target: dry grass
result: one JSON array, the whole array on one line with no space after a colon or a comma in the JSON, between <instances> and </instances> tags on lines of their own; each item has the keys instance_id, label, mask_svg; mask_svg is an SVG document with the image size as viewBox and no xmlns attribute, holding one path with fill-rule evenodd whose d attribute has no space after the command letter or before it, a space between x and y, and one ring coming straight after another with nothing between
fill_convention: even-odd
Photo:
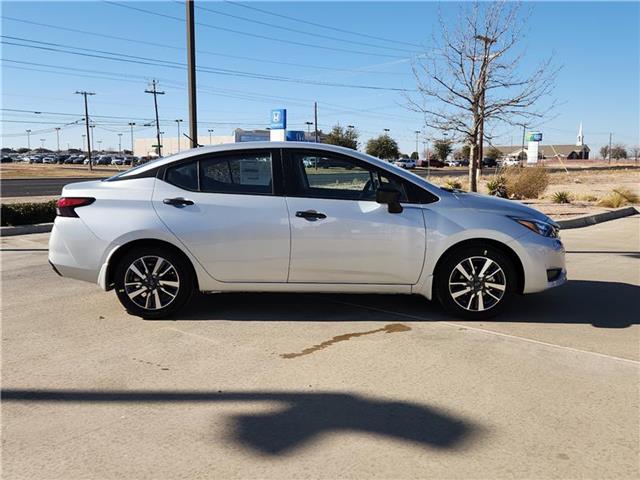
<instances>
[{"instance_id":1,"label":"dry grass","mask_svg":"<svg viewBox=\"0 0 640 480\"><path fill-rule=\"evenodd\" d=\"M604 207L613 208L618 208L628 204L639 204L639 199L638 195L631 191L630 189L622 187L618 187L606 196L600 200L599 205Z\"/></svg>"},{"instance_id":2,"label":"dry grass","mask_svg":"<svg viewBox=\"0 0 640 480\"><path fill-rule=\"evenodd\" d=\"M549 174L543 166L535 166L537 167L520 168L516 167L506 168L503 175L506 181L507 191L510 198L521 199L537 199L546 189L549 184Z\"/></svg>"},{"instance_id":3,"label":"dry grass","mask_svg":"<svg viewBox=\"0 0 640 480\"><path fill-rule=\"evenodd\" d=\"M2 164L0 167L0 176L5 179L32 178L49 178L72 177L98 177L102 178L114 175L116 173L126 168L120 166L120 170L110 166L94 166L93 171L89 171L88 166L73 165L41 164L15 163L13 164Z\"/></svg>"}]
</instances>

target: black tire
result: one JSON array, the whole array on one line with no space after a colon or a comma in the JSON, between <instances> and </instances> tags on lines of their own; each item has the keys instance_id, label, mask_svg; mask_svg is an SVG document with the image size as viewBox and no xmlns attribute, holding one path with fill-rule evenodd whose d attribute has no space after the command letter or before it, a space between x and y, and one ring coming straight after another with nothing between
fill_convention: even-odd
<instances>
[{"instance_id":1,"label":"black tire","mask_svg":"<svg viewBox=\"0 0 640 480\"><path fill-rule=\"evenodd\" d=\"M434 281L435 292L438 299L447 312L459 318L474 320L480 320L493 317L502 312L517 292L517 273L512 259L500 250L490 246L479 245L470 247L464 247L449 253L438 268ZM486 259L490 261L484 275L479 275L486 263ZM463 271L457 268L460 264ZM495 271L494 275L486 276ZM466 273L471 278L466 278ZM468 293L462 293L468 289Z\"/></svg>"},{"instance_id":2,"label":"black tire","mask_svg":"<svg viewBox=\"0 0 640 480\"><path fill-rule=\"evenodd\" d=\"M125 254L117 264L114 274L115 289L119 300L128 313L147 319L160 319L169 317L185 305L192 296L195 284L191 267L182 256L169 249L157 247L141 247L133 249ZM158 261L157 259L163 259L154 276L154 269ZM136 270L144 275L141 277L136 274Z\"/></svg>"}]
</instances>

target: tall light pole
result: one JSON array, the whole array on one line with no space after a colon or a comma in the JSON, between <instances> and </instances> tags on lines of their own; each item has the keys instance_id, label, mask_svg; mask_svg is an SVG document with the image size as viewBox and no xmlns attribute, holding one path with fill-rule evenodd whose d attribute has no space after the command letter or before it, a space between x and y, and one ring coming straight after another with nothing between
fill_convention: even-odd
<instances>
[{"instance_id":1,"label":"tall light pole","mask_svg":"<svg viewBox=\"0 0 640 480\"><path fill-rule=\"evenodd\" d=\"M98 150L99 152L103 151L101 149L101 145L102 141L100 140L97 141L98 146Z\"/></svg>"},{"instance_id":2,"label":"tall light pole","mask_svg":"<svg viewBox=\"0 0 640 480\"><path fill-rule=\"evenodd\" d=\"M92 133L90 139L90 128L89 124L88 107L88 102L87 97L96 94L92 92L82 91L77 91L74 93L84 96L85 116L85 126L86 128L87 142L88 162L89 170L92 170L91 147L92 142L93 144L93 140Z\"/></svg>"},{"instance_id":3,"label":"tall light pole","mask_svg":"<svg viewBox=\"0 0 640 480\"><path fill-rule=\"evenodd\" d=\"M86 150L85 149L85 142L86 134L83 134L81 135L82 139L82 151Z\"/></svg>"},{"instance_id":4,"label":"tall light pole","mask_svg":"<svg viewBox=\"0 0 640 480\"><path fill-rule=\"evenodd\" d=\"M180 123L184 120L180 119L176 119L175 122L177 123L178 141L178 152L182 151L181 150L181 140L180 135L181 137L180 127Z\"/></svg>"},{"instance_id":5,"label":"tall light pole","mask_svg":"<svg viewBox=\"0 0 640 480\"><path fill-rule=\"evenodd\" d=\"M133 127L137 124L134 122L129 122L128 125L130 126L131 142L131 154L134 155L134 134Z\"/></svg>"},{"instance_id":6,"label":"tall light pole","mask_svg":"<svg viewBox=\"0 0 640 480\"><path fill-rule=\"evenodd\" d=\"M158 157L162 157L162 146L160 138L160 129L158 111L157 99L157 95L164 95L165 92L157 90L157 80L153 79L149 88L145 92L153 95L154 99L155 116L156 122L157 143L156 150Z\"/></svg>"},{"instance_id":7,"label":"tall light pole","mask_svg":"<svg viewBox=\"0 0 640 480\"><path fill-rule=\"evenodd\" d=\"M305 123L307 126L307 133L310 137L310 128L313 124L313 122L307 121Z\"/></svg>"},{"instance_id":8,"label":"tall light pole","mask_svg":"<svg viewBox=\"0 0 640 480\"><path fill-rule=\"evenodd\" d=\"M47 139L42 138L40 139L41 145L41 149L44 149L44 144L46 140Z\"/></svg>"},{"instance_id":9,"label":"tall light pole","mask_svg":"<svg viewBox=\"0 0 640 480\"><path fill-rule=\"evenodd\" d=\"M384 128L383 131L385 132L385 136L386 134L387 136L390 131L390 129L388 128Z\"/></svg>"},{"instance_id":10,"label":"tall light pole","mask_svg":"<svg viewBox=\"0 0 640 480\"><path fill-rule=\"evenodd\" d=\"M416 135L416 153L418 156L419 158L419 149L418 151L419 145L419 134L422 132L419 130L415 130L414 132Z\"/></svg>"},{"instance_id":11,"label":"tall light pole","mask_svg":"<svg viewBox=\"0 0 640 480\"><path fill-rule=\"evenodd\" d=\"M208 129L209 137L209 143L211 146L212 142L212 134L214 130L212 129Z\"/></svg>"},{"instance_id":12,"label":"tall light pole","mask_svg":"<svg viewBox=\"0 0 640 480\"><path fill-rule=\"evenodd\" d=\"M189 125L191 144L191 148L198 148L197 135L197 130L196 85L196 55L194 9L194 0L186 0L187 44L187 54L189 101Z\"/></svg>"},{"instance_id":13,"label":"tall light pole","mask_svg":"<svg viewBox=\"0 0 640 480\"><path fill-rule=\"evenodd\" d=\"M28 145L29 152L31 150L30 141L30 137L31 131L32 130L28 129L26 131L27 135Z\"/></svg>"},{"instance_id":14,"label":"tall light pole","mask_svg":"<svg viewBox=\"0 0 640 480\"><path fill-rule=\"evenodd\" d=\"M59 154L60 150L60 145L59 132L61 129L61 127L55 127L57 139L57 151Z\"/></svg>"},{"instance_id":15,"label":"tall light pole","mask_svg":"<svg viewBox=\"0 0 640 480\"><path fill-rule=\"evenodd\" d=\"M122 153L122 133L118 133L119 141L119 153Z\"/></svg>"},{"instance_id":16,"label":"tall light pole","mask_svg":"<svg viewBox=\"0 0 640 480\"><path fill-rule=\"evenodd\" d=\"M95 126L93 123L91 126L90 124L90 130L91 134L90 137L91 141L90 145L88 142L88 148L90 152L93 144L94 147L95 145L94 136L94 132Z\"/></svg>"}]
</instances>

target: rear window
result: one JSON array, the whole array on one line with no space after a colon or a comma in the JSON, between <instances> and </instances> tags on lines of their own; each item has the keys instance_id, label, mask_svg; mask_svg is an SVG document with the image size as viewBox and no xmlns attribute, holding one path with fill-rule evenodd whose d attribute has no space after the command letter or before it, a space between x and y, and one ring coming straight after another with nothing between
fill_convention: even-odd
<instances>
[{"instance_id":1,"label":"rear window","mask_svg":"<svg viewBox=\"0 0 640 480\"><path fill-rule=\"evenodd\" d=\"M183 189L197 191L198 189L197 162L194 161L167 169L165 176L165 181L173 185Z\"/></svg>"}]
</instances>

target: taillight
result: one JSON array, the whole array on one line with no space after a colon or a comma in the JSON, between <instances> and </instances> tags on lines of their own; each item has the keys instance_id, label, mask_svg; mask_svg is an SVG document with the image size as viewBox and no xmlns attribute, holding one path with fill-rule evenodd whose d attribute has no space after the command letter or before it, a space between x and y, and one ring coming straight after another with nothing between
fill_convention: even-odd
<instances>
[{"instance_id":1,"label":"taillight","mask_svg":"<svg viewBox=\"0 0 640 480\"><path fill-rule=\"evenodd\" d=\"M85 197L62 197L57 201L56 208L56 212L58 216L65 217L78 217L77 213L75 212L75 208L86 206L92 204L95 200L95 198Z\"/></svg>"}]
</instances>

